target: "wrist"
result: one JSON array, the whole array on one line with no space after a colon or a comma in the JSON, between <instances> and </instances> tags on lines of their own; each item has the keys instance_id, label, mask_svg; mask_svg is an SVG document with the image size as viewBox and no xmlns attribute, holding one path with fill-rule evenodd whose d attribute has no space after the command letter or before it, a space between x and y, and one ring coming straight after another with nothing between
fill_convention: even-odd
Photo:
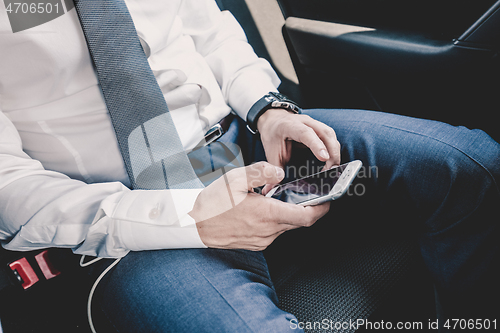
<instances>
[{"instance_id":1,"label":"wrist","mask_svg":"<svg viewBox=\"0 0 500 333\"><path fill-rule=\"evenodd\" d=\"M301 109L292 101L285 96L281 94L275 92L271 92L260 99L252 106L247 115L247 128L252 134L256 134L258 131L258 125L259 119L271 109L283 109L288 110L293 113L301 113Z\"/></svg>"},{"instance_id":2,"label":"wrist","mask_svg":"<svg viewBox=\"0 0 500 333\"><path fill-rule=\"evenodd\" d=\"M257 121L257 129L259 133L260 133L264 132L267 124L271 124L274 123L277 118L279 119L291 114L291 112L287 110L283 109L268 109L266 112L261 115Z\"/></svg>"}]
</instances>

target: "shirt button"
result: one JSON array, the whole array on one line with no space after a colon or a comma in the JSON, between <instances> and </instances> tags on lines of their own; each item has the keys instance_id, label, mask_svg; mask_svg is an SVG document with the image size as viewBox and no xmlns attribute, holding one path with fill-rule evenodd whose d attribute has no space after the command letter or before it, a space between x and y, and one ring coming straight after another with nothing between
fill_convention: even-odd
<instances>
[{"instance_id":1,"label":"shirt button","mask_svg":"<svg viewBox=\"0 0 500 333\"><path fill-rule=\"evenodd\" d=\"M156 219L160 214L160 210L158 208L154 208L150 211L149 216L149 218L152 219Z\"/></svg>"}]
</instances>

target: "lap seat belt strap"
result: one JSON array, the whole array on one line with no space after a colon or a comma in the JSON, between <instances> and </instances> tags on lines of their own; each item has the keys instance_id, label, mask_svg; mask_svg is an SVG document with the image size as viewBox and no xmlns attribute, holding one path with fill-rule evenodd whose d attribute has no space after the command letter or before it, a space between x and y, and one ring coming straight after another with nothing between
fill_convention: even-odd
<instances>
[{"instance_id":1,"label":"lap seat belt strap","mask_svg":"<svg viewBox=\"0 0 500 333\"><path fill-rule=\"evenodd\" d=\"M122 157L133 189L148 189L203 188L203 185L195 173L175 127L163 94L141 45L134 23L124 0L75 0L75 5L95 68L97 76L116 136Z\"/></svg>"}]
</instances>

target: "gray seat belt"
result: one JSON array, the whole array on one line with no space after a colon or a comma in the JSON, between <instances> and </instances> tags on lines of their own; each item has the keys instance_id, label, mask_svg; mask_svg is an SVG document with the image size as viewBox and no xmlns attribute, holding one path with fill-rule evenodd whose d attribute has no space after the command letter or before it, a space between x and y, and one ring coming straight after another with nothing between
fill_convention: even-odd
<instances>
[{"instance_id":1,"label":"gray seat belt","mask_svg":"<svg viewBox=\"0 0 500 333\"><path fill-rule=\"evenodd\" d=\"M75 0L75 5L97 74L98 78L116 135L122 156L133 188L138 189L202 188L202 184L196 175L184 149L170 114L162 92L150 67L141 45L133 22L124 0Z\"/></svg>"}]
</instances>

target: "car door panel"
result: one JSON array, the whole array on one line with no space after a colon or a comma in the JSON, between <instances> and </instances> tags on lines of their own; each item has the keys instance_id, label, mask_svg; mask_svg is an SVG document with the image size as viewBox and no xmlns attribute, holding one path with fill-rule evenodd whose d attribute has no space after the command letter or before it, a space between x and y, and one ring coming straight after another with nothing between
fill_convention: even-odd
<instances>
[{"instance_id":1,"label":"car door panel","mask_svg":"<svg viewBox=\"0 0 500 333\"><path fill-rule=\"evenodd\" d=\"M365 1L353 1L354 5L367 5L358 17L345 9L347 2L339 0L313 0L319 7L313 8L311 3L302 1L287 0L281 2L287 18L284 31L307 103L307 107L340 107L373 109L438 120L485 130L498 141L500 133L491 120L500 109L500 102L496 92L500 87L498 76L500 72L498 52L500 48L500 1L478 1L465 16L466 5L471 1L457 1L454 6L448 1L436 2L442 5L446 4L452 13L461 13L452 20L442 9L436 12L442 16L440 21L436 13L421 14L422 22L416 25L416 18L403 23L401 17L384 22L371 18L366 13L367 9L374 9L374 15L382 10ZM394 1L373 1L386 9L393 4L392 17L418 7L417 14L433 8L427 1L421 3L404 1L396 6ZM343 9L338 13L324 12L327 5L331 10L337 7ZM447 22L452 22L449 27L443 28ZM290 12L299 15L290 17Z\"/></svg>"},{"instance_id":2,"label":"car door panel","mask_svg":"<svg viewBox=\"0 0 500 333\"><path fill-rule=\"evenodd\" d=\"M310 20L291 17L286 20L286 28L300 63L305 66L320 66L326 70L337 67L336 61L344 60L342 67L348 66L353 71L360 75L368 71L374 75L397 75L403 72L407 74L414 75L425 73L458 71L464 66L489 60L495 55L494 51L486 49L459 46L452 42L436 40L429 40L422 35L414 34L410 35L394 31L386 31L342 24Z\"/></svg>"},{"instance_id":3,"label":"car door panel","mask_svg":"<svg viewBox=\"0 0 500 333\"><path fill-rule=\"evenodd\" d=\"M497 1L494 0L370 0L279 0L286 17L296 17L317 20L367 26L379 29L395 29L410 32L423 33L433 38L450 40L458 37Z\"/></svg>"},{"instance_id":4,"label":"car door panel","mask_svg":"<svg viewBox=\"0 0 500 333\"><path fill-rule=\"evenodd\" d=\"M500 42L500 2L497 2L461 36L457 40L457 45L467 45L492 49L498 49Z\"/></svg>"}]
</instances>

